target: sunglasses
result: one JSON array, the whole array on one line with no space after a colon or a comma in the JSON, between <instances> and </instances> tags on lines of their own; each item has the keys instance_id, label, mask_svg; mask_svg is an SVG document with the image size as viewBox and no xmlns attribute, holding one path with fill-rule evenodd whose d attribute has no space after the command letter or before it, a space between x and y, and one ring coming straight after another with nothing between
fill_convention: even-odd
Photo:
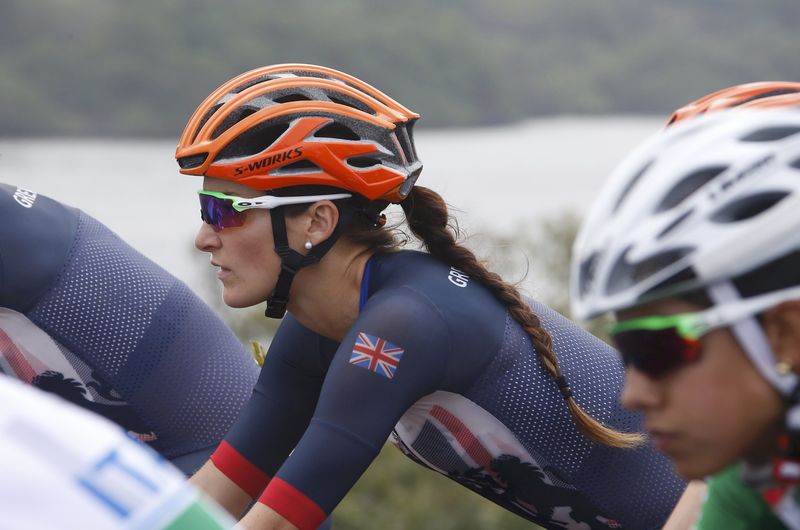
<instances>
[{"instance_id":1,"label":"sunglasses","mask_svg":"<svg viewBox=\"0 0 800 530\"><path fill-rule=\"evenodd\" d=\"M695 362L700 359L701 349L701 338L714 329L724 327L762 312L784 301L800 298L800 287L794 287L716 306L701 312L666 315L654 315L619 322L609 327L609 331L626 367L632 367L652 378L658 378L679 367Z\"/></svg>"},{"instance_id":2,"label":"sunglasses","mask_svg":"<svg viewBox=\"0 0 800 530\"><path fill-rule=\"evenodd\" d=\"M351 194L345 193L301 196L281 197L270 195L252 198L244 198L213 191L199 190L201 219L208 224L217 232L226 228L242 226L246 218L246 209L271 209L286 205L310 203L325 199L332 200L351 197Z\"/></svg>"}]
</instances>

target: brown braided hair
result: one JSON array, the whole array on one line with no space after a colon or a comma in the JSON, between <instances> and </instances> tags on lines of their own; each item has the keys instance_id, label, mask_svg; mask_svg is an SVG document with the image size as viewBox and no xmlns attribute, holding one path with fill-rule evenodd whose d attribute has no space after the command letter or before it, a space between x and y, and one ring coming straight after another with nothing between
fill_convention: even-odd
<instances>
[{"instance_id":1,"label":"brown braided hair","mask_svg":"<svg viewBox=\"0 0 800 530\"><path fill-rule=\"evenodd\" d=\"M458 227L450 225L450 216L445 202L437 193L425 187L415 186L408 197L401 204L409 228L431 255L473 278L489 289L499 301L507 307L511 315L523 328L530 337L542 364L558 385L565 398L569 412L580 431L589 439L611 447L630 448L640 445L643 441L642 434L620 432L606 426L591 416L578 405L565 381L552 346L552 336L542 327L538 317L523 300L518 290L495 273L488 270L471 251L457 243ZM362 221L353 223L342 237L367 245L371 251L385 251L395 249L404 243L394 239L390 231Z\"/></svg>"}]
</instances>

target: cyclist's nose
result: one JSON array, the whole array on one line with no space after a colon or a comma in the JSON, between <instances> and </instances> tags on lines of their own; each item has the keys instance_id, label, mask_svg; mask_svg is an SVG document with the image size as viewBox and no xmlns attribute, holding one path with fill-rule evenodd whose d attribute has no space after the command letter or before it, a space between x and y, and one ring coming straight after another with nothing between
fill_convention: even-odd
<instances>
[{"instance_id":1,"label":"cyclist's nose","mask_svg":"<svg viewBox=\"0 0 800 530\"><path fill-rule=\"evenodd\" d=\"M629 367L626 371L626 377L622 393L620 399L624 407L629 409L645 411L659 406L662 400L662 386L657 379L653 379L635 368Z\"/></svg>"},{"instance_id":2,"label":"cyclist's nose","mask_svg":"<svg viewBox=\"0 0 800 530\"><path fill-rule=\"evenodd\" d=\"M220 238L210 225L204 222L203 222L197 232L194 243L197 249L206 252L210 252L220 246Z\"/></svg>"}]
</instances>

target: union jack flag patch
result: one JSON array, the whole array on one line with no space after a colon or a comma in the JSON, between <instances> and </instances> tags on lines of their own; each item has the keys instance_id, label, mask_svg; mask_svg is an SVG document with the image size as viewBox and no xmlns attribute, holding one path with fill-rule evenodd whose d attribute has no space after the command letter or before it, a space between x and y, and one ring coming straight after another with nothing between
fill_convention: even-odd
<instances>
[{"instance_id":1,"label":"union jack flag patch","mask_svg":"<svg viewBox=\"0 0 800 530\"><path fill-rule=\"evenodd\" d=\"M389 379L393 378L403 354L405 350L381 338L361 332L357 337L352 352L349 363L369 370Z\"/></svg>"}]
</instances>

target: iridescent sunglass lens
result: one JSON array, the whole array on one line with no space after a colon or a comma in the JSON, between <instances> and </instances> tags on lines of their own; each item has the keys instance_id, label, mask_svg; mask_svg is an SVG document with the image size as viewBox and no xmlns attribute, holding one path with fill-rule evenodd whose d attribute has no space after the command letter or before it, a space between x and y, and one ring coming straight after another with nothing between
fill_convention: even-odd
<instances>
[{"instance_id":1,"label":"iridescent sunglass lens","mask_svg":"<svg viewBox=\"0 0 800 530\"><path fill-rule=\"evenodd\" d=\"M235 227L243 225L246 218L246 214L233 209L231 200L218 198L213 196L200 194L201 212L201 219L208 224L217 232L225 228Z\"/></svg>"}]
</instances>

